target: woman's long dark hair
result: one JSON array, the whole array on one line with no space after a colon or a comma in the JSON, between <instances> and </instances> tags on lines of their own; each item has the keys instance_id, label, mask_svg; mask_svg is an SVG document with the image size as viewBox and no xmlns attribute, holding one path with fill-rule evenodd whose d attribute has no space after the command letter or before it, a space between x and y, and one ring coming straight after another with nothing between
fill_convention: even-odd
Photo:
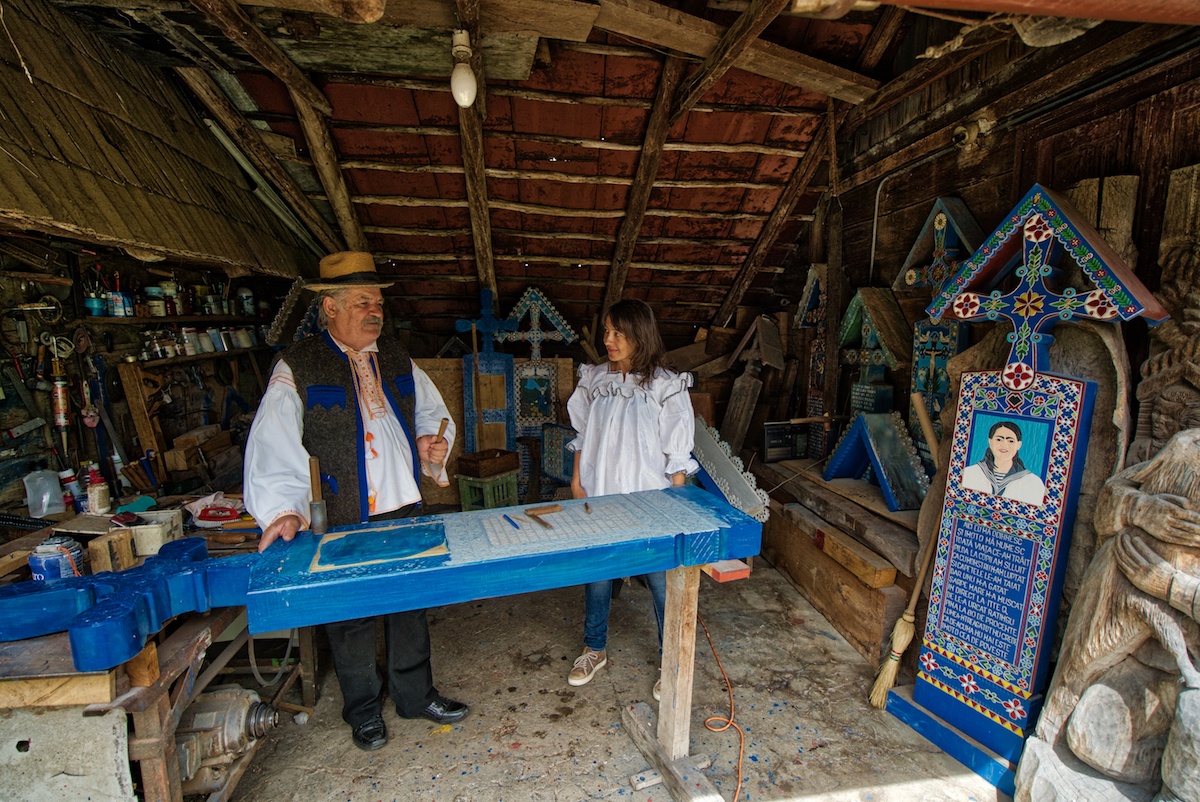
<instances>
[{"instance_id":1,"label":"woman's long dark hair","mask_svg":"<svg viewBox=\"0 0 1200 802\"><path fill-rule=\"evenodd\" d=\"M988 435L989 441L997 431L1003 428L1008 429L1013 432L1017 441L1022 443L1022 434L1020 429L1016 424L1006 421L1001 421L991 426ZM1012 464L1009 473L1015 473L1018 471L1028 470L1019 455L1014 455ZM990 446L986 449L985 456L985 462L989 469L995 471L995 458Z\"/></svg>"},{"instance_id":2,"label":"woman's long dark hair","mask_svg":"<svg viewBox=\"0 0 1200 802\"><path fill-rule=\"evenodd\" d=\"M616 302L607 310L603 319L607 319L613 328L625 335L635 348L631 361L631 371L638 375L638 385L647 386L658 368L667 368L666 350L651 307L643 301L631 299Z\"/></svg>"}]
</instances>

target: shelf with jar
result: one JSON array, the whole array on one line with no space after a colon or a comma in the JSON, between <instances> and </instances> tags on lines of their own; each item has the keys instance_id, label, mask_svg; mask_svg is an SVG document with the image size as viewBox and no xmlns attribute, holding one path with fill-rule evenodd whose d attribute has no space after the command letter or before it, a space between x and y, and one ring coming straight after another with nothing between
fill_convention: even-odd
<instances>
[{"instance_id":1,"label":"shelf with jar","mask_svg":"<svg viewBox=\"0 0 1200 802\"><path fill-rule=\"evenodd\" d=\"M269 345L256 345L245 348L237 348L221 351L205 352L194 354L186 354L138 362L143 368L150 368L181 364L221 358L235 358L241 355L272 350Z\"/></svg>"},{"instance_id":2,"label":"shelf with jar","mask_svg":"<svg viewBox=\"0 0 1200 802\"><path fill-rule=\"evenodd\" d=\"M118 317L100 316L87 316L81 322L91 324L110 325L138 325L147 326L170 325L183 325L197 323L206 323L222 325L260 325L270 321L257 317L251 317L235 315L177 315L173 316Z\"/></svg>"}]
</instances>

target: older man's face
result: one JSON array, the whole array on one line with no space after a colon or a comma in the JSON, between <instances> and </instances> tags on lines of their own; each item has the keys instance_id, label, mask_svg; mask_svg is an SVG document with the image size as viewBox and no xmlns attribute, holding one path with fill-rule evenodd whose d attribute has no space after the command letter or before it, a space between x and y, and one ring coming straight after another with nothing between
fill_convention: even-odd
<instances>
[{"instance_id":1,"label":"older man's face","mask_svg":"<svg viewBox=\"0 0 1200 802\"><path fill-rule=\"evenodd\" d=\"M330 334L340 342L355 350L360 350L376 341L382 332L383 316L383 301L381 291L377 288L352 289L339 303L330 297L324 300L326 314L329 320L328 329Z\"/></svg>"}]
</instances>

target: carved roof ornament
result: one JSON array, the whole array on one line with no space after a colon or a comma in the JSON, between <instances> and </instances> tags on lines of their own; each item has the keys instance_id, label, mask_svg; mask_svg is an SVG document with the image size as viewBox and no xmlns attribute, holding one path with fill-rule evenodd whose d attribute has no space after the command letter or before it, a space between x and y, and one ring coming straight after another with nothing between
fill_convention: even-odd
<instances>
[{"instance_id":1,"label":"carved roof ornament","mask_svg":"<svg viewBox=\"0 0 1200 802\"><path fill-rule=\"evenodd\" d=\"M920 287L932 287L934 293L940 292L946 281L955 273L960 262L970 256L984 240L983 231L962 200L948 197L936 199L928 216L913 244L892 287L896 291Z\"/></svg>"},{"instance_id":2,"label":"carved roof ornament","mask_svg":"<svg viewBox=\"0 0 1200 802\"><path fill-rule=\"evenodd\" d=\"M935 320L948 317L968 322L1010 320L1014 331L1007 336L1013 346L1001 376L1006 388L1019 391L1032 387L1037 374L1048 365L1049 331L1060 321L1084 318L1103 321L1125 321L1144 316L1152 326L1169 317L1152 293L1139 281L1107 242L1063 196L1036 183L1005 219L970 258L962 263L925 311ZM1070 286L1057 293L1047 285L1047 279L1057 279L1060 259L1071 258L1095 289L1081 293ZM1015 274L1016 286L1006 292L999 287Z\"/></svg>"}]
</instances>

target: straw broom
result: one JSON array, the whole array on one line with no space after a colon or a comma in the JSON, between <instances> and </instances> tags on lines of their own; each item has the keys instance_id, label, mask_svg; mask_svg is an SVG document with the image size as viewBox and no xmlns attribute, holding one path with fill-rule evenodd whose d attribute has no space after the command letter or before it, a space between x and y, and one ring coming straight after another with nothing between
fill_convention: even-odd
<instances>
[{"instance_id":1,"label":"straw broom","mask_svg":"<svg viewBox=\"0 0 1200 802\"><path fill-rule=\"evenodd\" d=\"M891 651L881 664L869 698L870 702L875 708L885 709L888 694L895 684L901 658L912 640L915 630L915 609L918 603L925 576L931 562L931 558L936 549L937 535L932 534L925 546L922 561L908 605L904 613L894 626L891 638Z\"/></svg>"},{"instance_id":2,"label":"straw broom","mask_svg":"<svg viewBox=\"0 0 1200 802\"><path fill-rule=\"evenodd\" d=\"M895 684L901 658L911 642L915 632L915 611L933 555L936 550L937 535L933 532L925 545L920 566L906 610L894 626L891 638L891 651L881 664L869 697L870 704L879 709L885 709L888 693ZM914 392L911 397L936 470L938 469L938 454L939 446L921 392Z\"/></svg>"}]
</instances>

